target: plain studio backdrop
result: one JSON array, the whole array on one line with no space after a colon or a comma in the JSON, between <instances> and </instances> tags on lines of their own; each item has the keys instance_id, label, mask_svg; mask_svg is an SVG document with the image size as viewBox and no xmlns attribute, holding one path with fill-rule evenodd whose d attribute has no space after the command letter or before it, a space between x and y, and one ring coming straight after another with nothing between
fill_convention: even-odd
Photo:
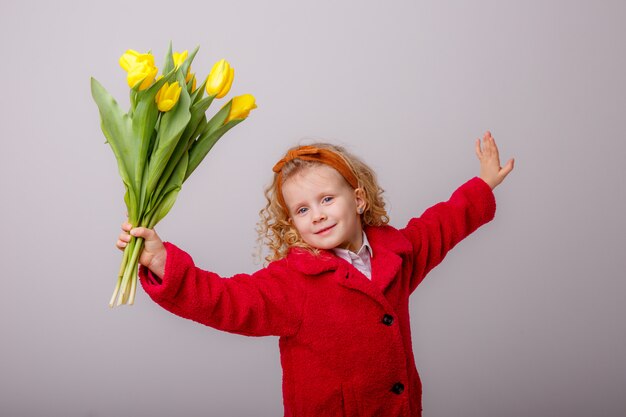
<instances>
[{"instance_id":1,"label":"plain studio backdrop","mask_svg":"<svg viewBox=\"0 0 626 417\"><path fill-rule=\"evenodd\" d=\"M227 276L260 268L254 257L257 220L273 165L288 147L314 139L342 144L369 163L379 174L394 227L401 227L479 172L473 141L489 129L499 145L502 163L515 156L516 169L496 191L497 218L460 243L413 294L411 301L413 348L424 387L425 417L626 416L626 244L625 127L626 93L626 4L622 1L276 1L252 2L76 1L36 2L5 0L0 4L0 38L2 42L0 136L1 203L0 416L282 416L281 377L277 337L253 338L224 333L172 315L154 304L140 288L134 307L108 308L122 254L113 246L126 213L115 159L101 132L98 112L90 94L89 77L96 77L126 109L129 91L117 58L127 49L152 50L160 66L170 39L176 52L201 46L192 67L201 79L221 57L229 60L237 71L230 96L252 92L259 104L247 120L224 136L183 188L173 209L156 229L164 240L174 242L192 255L197 265Z\"/></svg>"}]
</instances>

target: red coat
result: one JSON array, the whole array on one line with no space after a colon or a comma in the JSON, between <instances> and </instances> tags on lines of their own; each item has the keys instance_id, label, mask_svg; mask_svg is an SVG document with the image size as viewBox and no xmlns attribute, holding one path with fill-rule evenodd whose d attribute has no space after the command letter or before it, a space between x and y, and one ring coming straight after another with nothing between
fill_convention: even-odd
<instances>
[{"instance_id":1,"label":"red coat","mask_svg":"<svg viewBox=\"0 0 626 417\"><path fill-rule=\"evenodd\" d=\"M172 313L221 330L251 336L278 335L283 373L283 389L285 416L420 416L422 391L413 356L409 318L409 296L429 271L441 262L447 252L461 240L495 216L495 201L491 188L479 178L473 178L454 192L449 201L430 207L421 217L412 219L404 229L398 230L390 226L367 227L365 231L373 251L371 281L347 262L324 250L318 258L302 249L292 249L287 256L252 274L239 274L228 279L196 267L189 255L172 244L166 243L167 259L162 282L143 267L140 272L142 286L153 300Z\"/></svg>"}]
</instances>

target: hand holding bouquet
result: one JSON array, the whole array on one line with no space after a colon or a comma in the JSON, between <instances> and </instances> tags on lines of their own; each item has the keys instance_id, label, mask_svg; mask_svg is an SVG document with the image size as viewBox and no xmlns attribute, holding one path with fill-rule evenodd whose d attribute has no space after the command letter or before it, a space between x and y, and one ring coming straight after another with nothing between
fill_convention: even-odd
<instances>
[{"instance_id":1,"label":"hand holding bouquet","mask_svg":"<svg viewBox=\"0 0 626 417\"><path fill-rule=\"evenodd\" d=\"M206 112L214 99L223 97L229 92L234 76L234 70L226 60L217 61L201 86L196 89L196 76L191 71L191 64L198 50L191 52L173 53L170 44L160 77L152 53L139 53L130 49L120 59L120 66L127 71L127 79L130 89L130 110L124 113L117 103L97 80L91 78L91 91L100 113L102 130L116 158L119 172L126 190L124 198L128 213L128 221L134 227L153 228L171 209L183 183L197 167L217 141L230 129L245 119L256 106L254 97L248 94L232 98L208 120ZM136 290L138 261L144 242L142 238L132 238L125 249L115 289L109 305L133 304Z\"/></svg>"}]
</instances>

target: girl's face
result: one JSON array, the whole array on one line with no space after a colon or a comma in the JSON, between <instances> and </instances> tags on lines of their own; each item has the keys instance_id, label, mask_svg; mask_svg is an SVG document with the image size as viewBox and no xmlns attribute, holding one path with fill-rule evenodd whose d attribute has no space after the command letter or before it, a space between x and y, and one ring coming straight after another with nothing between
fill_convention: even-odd
<instances>
[{"instance_id":1,"label":"girl's face","mask_svg":"<svg viewBox=\"0 0 626 417\"><path fill-rule=\"evenodd\" d=\"M287 179L282 187L283 197L288 209L291 221L304 241L311 246L320 249L330 249L339 247L355 251L361 248L362 242L362 227L358 210L365 207L365 202L362 189L353 189L337 170L329 166L321 164L307 168Z\"/></svg>"}]
</instances>

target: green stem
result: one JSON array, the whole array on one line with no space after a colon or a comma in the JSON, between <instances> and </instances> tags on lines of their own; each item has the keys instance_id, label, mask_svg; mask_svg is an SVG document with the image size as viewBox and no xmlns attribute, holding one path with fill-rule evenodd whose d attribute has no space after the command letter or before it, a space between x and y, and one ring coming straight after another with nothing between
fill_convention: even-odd
<instances>
[{"instance_id":1,"label":"green stem","mask_svg":"<svg viewBox=\"0 0 626 417\"><path fill-rule=\"evenodd\" d=\"M123 276L127 264L130 251L129 246L128 244L124 250L122 261L120 265L120 269L118 273L118 277L115 289L111 298L109 305L109 307L113 307L113 306L118 295L120 289Z\"/></svg>"},{"instance_id":2,"label":"green stem","mask_svg":"<svg viewBox=\"0 0 626 417\"><path fill-rule=\"evenodd\" d=\"M120 298L118 300L117 305L125 304L125 301L128 300L129 293L133 286L128 284L132 283L129 281L138 279L135 273L138 261L139 255L143 247L144 239L140 238L132 237L130 243L133 247L132 248L132 253L129 261L125 269L124 274L121 285L122 291Z\"/></svg>"},{"instance_id":3,"label":"green stem","mask_svg":"<svg viewBox=\"0 0 626 417\"><path fill-rule=\"evenodd\" d=\"M112 296L109 303L109 307L113 307L116 299L118 295L122 280L122 275L118 276L117 283Z\"/></svg>"},{"instance_id":4,"label":"green stem","mask_svg":"<svg viewBox=\"0 0 626 417\"><path fill-rule=\"evenodd\" d=\"M135 110L137 102L137 92L133 89L131 89L130 92L130 106L129 115L131 118Z\"/></svg>"},{"instance_id":5,"label":"green stem","mask_svg":"<svg viewBox=\"0 0 626 417\"><path fill-rule=\"evenodd\" d=\"M128 304L132 305L134 303L137 285L138 275L138 271L139 265L138 260L142 252L144 246L145 240L140 238L140 241L136 243L137 249L136 248L137 254L137 260L133 264L132 273L132 278L130 282L130 290Z\"/></svg>"},{"instance_id":6,"label":"green stem","mask_svg":"<svg viewBox=\"0 0 626 417\"><path fill-rule=\"evenodd\" d=\"M136 238L132 237L125 249L125 258L124 268L121 274L120 281L120 290L117 295L116 300L117 300L116 307L122 304L124 295L126 291L126 282L124 278L126 276L130 263L130 259L132 255L135 245Z\"/></svg>"},{"instance_id":7,"label":"green stem","mask_svg":"<svg viewBox=\"0 0 626 417\"><path fill-rule=\"evenodd\" d=\"M135 264L133 274L133 278L131 281L131 287L130 291L128 304L133 305L134 303L137 285L138 275L137 277L138 271L138 264Z\"/></svg>"}]
</instances>

